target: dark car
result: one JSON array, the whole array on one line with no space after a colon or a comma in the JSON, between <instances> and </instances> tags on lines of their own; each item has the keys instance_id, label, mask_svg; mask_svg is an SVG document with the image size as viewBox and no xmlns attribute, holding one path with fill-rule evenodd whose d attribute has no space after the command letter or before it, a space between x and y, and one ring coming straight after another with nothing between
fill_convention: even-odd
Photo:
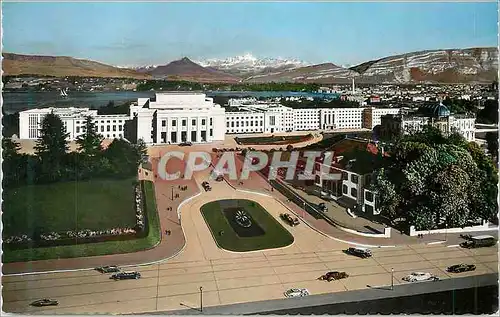
<instances>
[{"instance_id":1,"label":"dark car","mask_svg":"<svg viewBox=\"0 0 500 317\"><path fill-rule=\"evenodd\" d=\"M104 267L99 267L94 270L96 270L101 273L113 273L120 272L120 269L116 266L102 266Z\"/></svg>"},{"instance_id":2,"label":"dark car","mask_svg":"<svg viewBox=\"0 0 500 317\"><path fill-rule=\"evenodd\" d=\"M472 248L489 247L497 245L497 241L495 237L488 235L481 235L479 236L475 236L471 237L466 241L461 243L460 246L463 248Z\"/></svg>"},{"instance_id":3,"label":"dark car","mask_svg":"<svg viewBox=\"0 0 500 317\"><path fill-rule=\"evenodd\" d=\"M371 250L364 248L355 248L351 247L344 251L347 254L353 255L362 258L367 258L372 256Z\"/></svg>"},{"instance_id":4,"label":"dark car","mask_svg":"<svg viewBox=\"0 0 500 317\"><path fill-rule=\"evenodd\" d=\"M460 263L462 264L453 265L447 268L447 272L454 273L460 273L464 272L473 271L477 268L476 267L474 264L468 264Z\"/></svg>"},{"instance_id":5,"label":"dark car","mask_svg":"<svg viewBox=\"0 0 500 317\"><path fill-rule=\"evenodd\" d=\"M319 277L318 280L324 280L329 282L332 281L342 279L349 277L349 275L345 272L331 271L333 272L327 272L326 274Z\"/></svg>"},{"instance_id":6,"label":"dark car","mask_svg":"<svg viewBox=\"0 0 500 317\"><path fill-rule=\"evenodd\" d=\"M288 223L289 225L294 226L299 225L300 223L297 217L293 217L289 214L287 213L283 213L285 214L280 214L280 218Z\"/></svg>"},{"instance_id":7,"label":"dark car","mask_svg":"<svg viewBox=\"0 0 500 317\"><path fill-rule=\"evenodd\" d=\"M114 274L109 278L111 279L118 280L135 279L139 279L141 276L142 275L138 272L123 272L115 274Z\"/></svg>"},{"instance_id":8,"label":"dark car","mask_svg":"<svg viewBox=\"0 0 500 317\"><path fill-rule=\"evenodd\" d=\"M56 300L46 299L43 299L35 301L30 304L32 306L38 307L51 306L56 306L58 305L58 301Z\"/></svg>"},{"instance_id":9,"label":"dark car","mask_svg":"<svg viewBox=\"0 0 500 317\"><path fill-rule=\"evenodd\" d=\"M178 145L180 146L192 146L192 143L190 142L183 142Z\"/></svg>"},{"instance_id":10,"label":"dark car","mask_svg":"<svg viewBox=\"0 0 500 317\"><path fill-rule=\"evenodd\" d=\"M201 182L203 183L201 184L205 191L211 191L211 187L209 183L207 181L203 181L205 182Z\"/></svg>"},{"instance_id":11,"label":"dark car","mask_svg":"<svg viewBox=\"0 0 500 317\"><path fill-rule=\"evenodd\" d=\"M321 212L327 212L328 210L328 209L325 203L320 203L319 205L318 203L318 208L319 208Z\"/></svg>"}]
</instances>

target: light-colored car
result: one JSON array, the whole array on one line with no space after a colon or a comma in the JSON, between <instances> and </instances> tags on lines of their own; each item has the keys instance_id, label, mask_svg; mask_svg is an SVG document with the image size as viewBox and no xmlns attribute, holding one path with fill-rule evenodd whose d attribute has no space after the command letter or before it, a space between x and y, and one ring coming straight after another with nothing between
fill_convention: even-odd
<instances>
[{"instance_id":1,"label":"light-colored car","mask_svg":"<svg viewBox=\"0 0 500 317\"><path fill-rule=\"evenodd\" d=\"M434 276L430 273L426 272L414 272L402 278L402 280L409 282L413 282L430 281L438 281L440 277Z\"/></svg>"},{"instance_id":2,"label":"light-colored car","mask_svg":"<svg viewBox=\"0 0 500 317\"><path fill-rule=\"evenodd\" d=\"M285 292L284 295L285 297L289 298L302 297L310 295L309 291L308 290L304 288L300 289L297 289L293 288L295 289L290 289Z\"/></svg>"}]
</instances>

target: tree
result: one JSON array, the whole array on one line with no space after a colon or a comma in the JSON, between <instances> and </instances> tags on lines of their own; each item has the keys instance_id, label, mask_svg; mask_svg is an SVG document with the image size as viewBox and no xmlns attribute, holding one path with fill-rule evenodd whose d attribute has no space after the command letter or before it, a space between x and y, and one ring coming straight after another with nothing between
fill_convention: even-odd
<instances>
[{"instance_id":1,"label":"tree","mask_svg":"<svg viewBox=\"0 0 500 317\"><path fill-rule=\"evenodd\" d=\"M484 108L478 112L476 122L478 123L493 124L498 124L498 100L486 100L484 104Z\"/></svg>"},{"instance_id":2,"label":"tree","mask_svg":"<svg viewBox=\"0 0 500 317\"><path fill-rule=\"evenodd\" d=\"M496 160L498 157L498 132L487 132L485 137L487 144L487 148L490 155Z\"/></svg>"},{"instance_id":3,"label":"tree","mask_svg":"<svg viewBox=\"0 0 500 317\"><path fill-rule=\"evenodd\" d=\"M423 230L448 227L462 227L468 225L470 221L476 222L479 218L495 222L498 206L496 201L498 176L495 168L489 159L485 157L484 152L474 143L467 143L460 137L453 135L447 138L432 129L428 129L410 136L405 136L395 144L390 154L390 159L384 159L384 167L375 171L372 188L378 193L382 214L392 220L401 217L406 219L409 225L414 225L417 230Z\"/></svg>"},{"instance_id":4,"label":"tree","mask_svg":"<svg viewBox=\"0 0 500 317\"><path fill-rule=\"evenodd\" d=\"M10 159L15 158L18 154L20 147L19 143L18 143L10 138L4 138L6 137L2 138L2 156L4 161Z\"/></svg>"},{"instance_id":5,"label":"tree","mask_svg":"<svg viewBox=\"0 0 500 317\"><path fill-rule=\"evenodd\" d=\"M3 160L2 164L3 176L3 184L7 187L13 185L19 184L23 179L23 175L25 175L26 160L24 155L20 155L18 152L20 148L19 143L15 142L10 138L2 138L2 154Z\"/></svg>"},{"instance_id":6,"label":"tree","mask_svg":"<svg viewBox=\"0 0 500 317\"><path fill-rule=\"evenodd\" d=\"M111 168L110 173L118 177L129 177L137 173L138 162L140 159L137 149L134 145L122 139L114 139L104 152L104 157L108 159Z\"/></svg>"},{"instance_id":7,"label":"tree","mask_svg":"<svg viewBox=\"0 0 500 317\"><path fill-rule=\"evenodd\" d=\"M63 163L68 147L67 137L70 134L66 133L64 125L60 117L52 113L48 113L42 121L40 132L40 137L36 142L35 151L41 162L41 179L48 181L54 181L61 178L63 171Z\"/></svg>"},{"instance_id":8,"label":"tree","mask_svg":"<svg viewBox=\"0 0 500 317\"><path fill-rule=\"evenodd\" d=\"M143 139L138 139L136 145L135 143L134 148L136 152L137 159L137 163L138 165L144 162L148 157L147 150L147 146Z\"/></svg>"},{"instance_id":9,"label":"tree","mask_svg":"<svg viewBox=\"0 0 500 317\"><path fill-rule=\"evenodd\" d=\"M97 132L97 127L92 117L88 115L85 119L84 133L78 137L76 142L79 146L80 151L87 157L94 157L102 151L102 147L101 144L104 137Z\"/></svg>"}]
</instances>

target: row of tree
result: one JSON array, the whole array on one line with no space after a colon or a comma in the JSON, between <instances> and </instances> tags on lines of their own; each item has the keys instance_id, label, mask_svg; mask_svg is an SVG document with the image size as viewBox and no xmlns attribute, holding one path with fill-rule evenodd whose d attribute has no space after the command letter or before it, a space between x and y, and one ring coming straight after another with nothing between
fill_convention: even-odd
<instances>
[{"instance_id":1,"label":"row of tree","mask_svg":"<svg viewBox=\"0 0 500 317\"><path fill-rule=\"evenodd\" d=\"M167 91L172 90L217 90L240 91L310 91L308 92L316 91L320 88L320 84L290 83L237 83L233 84L225 83L202 83L183 81L157 80L148 80L143 83L137 84L136 91L163 90Z\"/></svg>"},{"instance_id":2,"label":"row of tree","mask_svg":"<svg viewBox=\"0 0 500 317\"><path fill-rule=\"evenodd\" d=\"M497 168L476 143L472 142L467 142L458 134L453 134L448 137L442 135L440 131L432 127L426 127L423 131L406 136L396 141L390 151L390 157L383 160L383 166L375 171L372 189L377 192L382 215L391 220L402 219L407 226L414 225L417 230L426 230L439 228L463 227L485 219L498 224L497 185L498 181Z\"/></svg>"},{"instance_id":3,"label":"row of tree","mask_svg":"<svg viewBox=\"0 0 500 317\"><path fill-rule=\"evenodd\" d=\"M78 180L101 177L109 177L124 178L136 175L138 165L146 158L146 144L140 139L135 145L123 139L116 139L104 150L102 146L103 136L97 133L97 128L92 117L86 117L84 133L77 138L78 150L74 152L68 152L69 147L68 136L63 123L59 116L51 113L44 117L41 126L40 137L36 142L34 155L19 153L19 144L8 138L3 138L2 142L3 152L3 186L8 187L63 181Z\"/></svg>"},{"instance_id":4,"label":"row of tree","mask_svg":"<svg viewBox=\"0 0 500 317\"><path fill-rule=\"evenodd\" d=\"M338 99L330 99L314 98L313 100L309 100L303 97L300 101L293 101L281 100L280 103L284 106L289 107L294 109L305 108L359 108L359 103L355 101L344 100Z\"/></svg>"}]
</instances>

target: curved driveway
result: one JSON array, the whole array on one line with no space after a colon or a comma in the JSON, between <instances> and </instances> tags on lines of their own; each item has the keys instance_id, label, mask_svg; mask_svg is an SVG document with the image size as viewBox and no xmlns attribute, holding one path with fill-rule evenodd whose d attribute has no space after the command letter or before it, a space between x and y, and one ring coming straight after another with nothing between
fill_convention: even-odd
<instances>
[{"instance_id":1,"label":"curved driveway","mask_svg":"<svg viewBox=\"0 0 500 317\"><path fill-rule=\"evenodd\" d=\"M446 266L460 262L475 263L478 270L460 276L474 275L497 272L498 261L496 248L468 250L437 245L429 246L420 244L396 248L376 249L372 259L359 259L346 255L342 252L348 245L325 237L303 224L293 228L283 225L294 235L295 241L291 246L280 249L242 253L227 252L218 248L200 212L200 207L206 202L218 199L242 198L255 200L274 216L286 211L283 206L270 197L236 191L223 182L212 182L213 191L202 194L188 202L182 208L181 215L182 225L186 238L186 246L183 252L165 263L132 268L142 272L141 280L117 281L109 280L108 276L94 271L86 271L3 277L3 310L7 312L58 313L129 313L177 310L188 307L199 308L199 286L203 287L203 306L212 306L281 298L284 291L292 287L306 287L312 294L331 293L391 284L391 268L394 268L394 284L400 284L403 276L415 270L431 272L445 279L451 276L445 272ZM317 277L330 270L347 271L351 276L345 280L330 282L317 281ZM36 308L28 306L30 302L43 297L55 298L61 303L56 307Z\"/></svg>"}]
</instances>

